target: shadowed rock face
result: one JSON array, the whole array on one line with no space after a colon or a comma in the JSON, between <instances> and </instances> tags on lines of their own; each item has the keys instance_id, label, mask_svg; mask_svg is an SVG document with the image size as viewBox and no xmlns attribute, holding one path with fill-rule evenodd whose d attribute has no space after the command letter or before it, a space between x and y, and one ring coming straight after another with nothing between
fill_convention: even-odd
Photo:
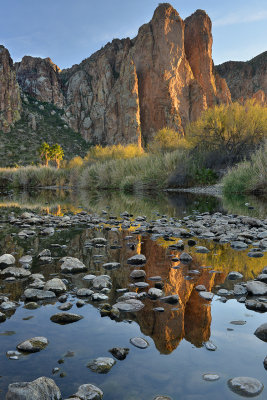
<instances>
[{"instance_id":1,"label":"shadowed rock face","mask_svg":"<svg viewBox=\"0 0 267 400\"><path fill-rule=\"evenodd\" d=\"M52 103L59 108L63 108L64 100L61 85L58 74L60 70L48 57L44 59L30 56L24 56L21 62L15 64L16 66L17 79L20 86L23 91L24 92L40 101Z\"/></svg>"},{"instance_id":2,"label":"shadowed rock face","mask_svg":"<svg viewBox=\"0 0 267 400\"><path fill-rule=\"evenodd\" d=\"M12 60L8 51L5 47L0 45L0 131L9 132L12 124L20 119L21 107L21 101L20 96L19 87L16 81L16 76L15 71Z\"/></svg>"},{"instance_id":3,"label":"shadowed rock face","mask_svg":"<svg viewBox=\"0 0 267 400\"><path fill-rule=\"evenodd\" d=\"M252 97L263 103L267 103L267 52L265 52L247 62L229 61L215 67L217 72L225 79L231 92L232 98L234 101L239 99L244 100Z\"/></svg>"}]
</instances>

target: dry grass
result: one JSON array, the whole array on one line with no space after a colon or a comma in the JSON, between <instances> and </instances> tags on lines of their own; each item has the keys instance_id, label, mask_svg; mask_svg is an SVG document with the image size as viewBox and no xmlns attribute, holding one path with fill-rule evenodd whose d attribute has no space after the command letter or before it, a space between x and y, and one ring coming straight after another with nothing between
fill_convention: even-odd
<instances>
[{"instance_id":1,"label":"dry grass","mask_svg":"<svg viewBox=\"0 0 267 400\"><path fill-rule=\"evenodd\" d=\"M168 153L144 155L145 156L128 159L118 160L113 160L95 163L85 168L82 172L79 182L80 187L88 189L92 188L101 189L120 189L125 191L148 190L157 190L161 188L166 187L168 178L171 172L175 169L177 164L184 156L184 152L180 151L174 151Z\"/></svg>"},{"instance_id":2,"label":"dry grass","mask_svg":"<svg viewBox=\"0 0 267 400\"><path fill-rule=\"evenodd\" d=\"M223 179L223 189L225 194L238 193L254 193L258 192L263 193L267 193L267 140L264 145L252 156L250 161L245 161L239 164L235 167L231 169Z\"/></svg>"},{"instance_id":3,"label":"dry grass","mask_svg":"<svg viewBox=\"0 0 267 400\"><path fill-rule=\"evenodd\" d=\"M0 187L19 187L23 188L40 186L38 187L47 186L62 186L66 185L69 181L69 171L64 169L57 169L52 167L38 166L26 166L28 167L12 168L0 168Z\"/></svg>"}]
</instances>

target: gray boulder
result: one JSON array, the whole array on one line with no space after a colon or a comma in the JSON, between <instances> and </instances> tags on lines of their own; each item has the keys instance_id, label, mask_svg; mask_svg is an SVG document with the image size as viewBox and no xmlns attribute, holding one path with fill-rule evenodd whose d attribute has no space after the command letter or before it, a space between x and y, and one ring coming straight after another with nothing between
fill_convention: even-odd
<instances>
[{"instance_id":1,"label":"gray boulder","mask_svg":"<svg viewBox=\"0 0 267 400\"><path fill-rule=\"evenodd\" d=\"M266 342L267 342L267 323L263 323L265 324L260 325L256 330L254 333L258 338Z\"/></svg>"},{"instance_id":2,"label":"gray boulder","mask_svg":"<svg viewBox=\"0 0 267 400\"><path fill-rule=\"evenodd\" d=\"M99 357L95 359L90 361L87 365L87 367L91 369L91 371L98 373L104 374L109 372L111 368L115 365L116 361L112 358L108 357Z\"/></svg>"},{"instance_id":3,"label":"gray boulder","mask_svg":"<svg viewBox=\"0 0 267 400\"><path fill-rule=\"evenodd\" d=\"M59 294L63 293L67 290L66 286L62 280L58 278L54 278L46 282L43 289L45 290L54 292L55 294Z\"/></svg>"},{"instance_id":4,"label":"gray boulder","mask_svg":"<svg viewBox=\"0 0 267 400\"><path fill-rule=\"evenodd\" d=\"M138 255L135 255L131 257L127 260L127 263L133 265L141 265L146 263L146 258L145 256L141 254L136 254Z\"/></svg>"},{"instance_id":5,"label":"gray boulder","mask_svg":"<svg viewBox=\"0 0 267 400\"><path fill-rule=\"evenodd\" d=\"M77 392L68 399L66 400L76 400L74 399L81 400L100 400L103 398L103 394L102 390L95 386L91 384L84 384L79 387Z\"/></svg>"},{"instance_id":6,"label":"gray boulder","mask_svg":"<svg viewBox=\"0 0 267 400\"><path fill-rule=\"evenodd\" d=\"M106 288L110 288L111 286L111 280L110 276L106 275L100 275L93 279L92 284L94 289L100 290Z\"/></svg>"},{"instance_id":7,"label":"gray boulder","mask_svg":"<svg viewBox=\"0 0 267 400\"><path fill-rule=\"evenodd\" d=\"M65 273L69 273L82 272L87 270L87 268L81 261L76 258L70 257L65 257L60 260L64 262L63 263L61 266L61 271Z\"/></svg>"},{"instance_id":8,"label":"gray boulder","mask_svg":"<svg viewBox=\"0 0 267 400\"><path fill-rule=\"evenodd\" d=\"M259 395L262 391L264 387L262 383L256 379L255 378L247 377L235 377L235 378L228 380L228 385L231 390L235 393L242 396L247 397L254 397Z\"/></svg>"},{"instance_id":9,"label":"gray boulder","mask_svg":"<svg viewBox=\"0 0 267 400\"><path fill-rule=\"evenodd\" d=\"M52 322L62 324L66 324L75 322L80 320L84 317L83 316L76 314L72 313L62 312L63 313L58 313L51 316L50 319Z\"/></svg>"},{"instance_id":10,"label":"gray boulder","mask_svg":"<svg viewBox=\"0 0 267 400\"><path fill-rule=\"evenodd\" d=\"M61 395L60 391L58 387L52 379L45 377L41 377L31 382L25 382L13 383L8 386L8 392L6 396L6 400L61 400Z\"/></svg>"},{"instance_id":11,"label":"gray boulder","mask_svg":"<svg viewBox=\"0 0 267 400\"><path fill-rule=\"evenodd\" d=\"M27 270L23 268L12 267L8 267L1 271L1 276L7 278L5 277L23 278L29 277L31 275L30 271Z\"/></svg>"},{"instance_id":12,"label":"gray boulder","mask_svg":"<svg viewBox=\"0 0 267 400\"><path fill-rule=\"evenodd\" d=\"M15 259L13 255L9 254L5 254L0 257L0 269L3 269L14 264L15 264Z\"/></svg>"},{"instance_id":13,"label":"gray boulder","mask_svg":"<svg viewBox=\"0 0 267 400\"><path fill-rule=\"evenodd\" d=\"M56 297L55 293L51 291L47 291L38 289L27 289L24 291L24 295L27 301L28 300L44 300L55 299Z\"/></svg>"},{"instance_id":14,"label":"gray boulder","mask_svg":"<svg viewBox=\"0 0 267 400\"><path fill-rule=\"evenodd\" d=\"M29 339L17 345L17 349L24 352L34 353L44 349L48 344L49 343L47 339L44 337L35 337L30 339Z\"/></svg>"},{"instance_id":15,"label":"gray boulder","mask_svg":"<svg viewBox=\"0 0 267 400\"><path fill-rule=\"evenodd\" d=\"M246 283L247 291L253 295L266 295L267 293L267 284L263 282L259 281L250 281Z\"/></svg>"}]
</instances>

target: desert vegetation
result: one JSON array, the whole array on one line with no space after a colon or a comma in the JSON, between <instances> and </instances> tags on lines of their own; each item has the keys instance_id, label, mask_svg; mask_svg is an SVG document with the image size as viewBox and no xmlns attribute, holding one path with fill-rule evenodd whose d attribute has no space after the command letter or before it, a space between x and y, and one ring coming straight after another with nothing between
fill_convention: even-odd
<instances>
[{"instance_id":1,"label":"desert vegetation","mask_svg":"<svg viewBox=\"0 0 267 400\"><path fill-rule=\"evenodd\" d=\"M217 106L209 109L196 121L187 126L185 136L167 127L158 131L145 150L136 144L105 146L91 146L84 157L77 156L69 161L65 160L61 162L64 154L62 147L58 145L50 146L44 142L38 151L45 165L39 167L1 168L0 173L0 185L13 187L44 186L62 186L67 185L90 189L120 189L126 191L151 190L157 190L170 187L175 188L214 184L227 173L223 181L226 192L266 191L266 143L263 147L263 143L267 138L267 107L250 100L243 105L238 103ZM56 168L48 166L49 160L54 160Z\"/></svg>"},{"instance_id":2,"label":"desert vegetation","mask_svg":"<svg viewBox=\"0 0 267 400\"><path fill-rule=\"evenodd\" d=\"M230 169L223 179L223 183L224 189L225 194L242 193L267 193L267 140L252 156L250 160L246 160L238 164L234 168Z\"/></svg>"}]
</instances>

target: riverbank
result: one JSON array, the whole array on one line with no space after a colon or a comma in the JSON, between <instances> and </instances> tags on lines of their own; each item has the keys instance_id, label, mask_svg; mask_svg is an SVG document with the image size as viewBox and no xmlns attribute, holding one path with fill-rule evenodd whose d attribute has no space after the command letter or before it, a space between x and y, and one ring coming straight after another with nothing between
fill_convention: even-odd
<instances>
[{"instance_id":1,"label":"riverbank","mask_svg":"<svg viewBox=\"0 0 267 400\"><path fill-rule=\"evenodd\" d=\"M218 183L218 184L206 186L201 186L189 188L179 188L171 189L173 188L167 189L165 189L166 191L171 193L180 192L190 193L199 194L209 195L217 197L222 198L223 194L223 185L220 183Z\"/></svg>"}]
</instances>

